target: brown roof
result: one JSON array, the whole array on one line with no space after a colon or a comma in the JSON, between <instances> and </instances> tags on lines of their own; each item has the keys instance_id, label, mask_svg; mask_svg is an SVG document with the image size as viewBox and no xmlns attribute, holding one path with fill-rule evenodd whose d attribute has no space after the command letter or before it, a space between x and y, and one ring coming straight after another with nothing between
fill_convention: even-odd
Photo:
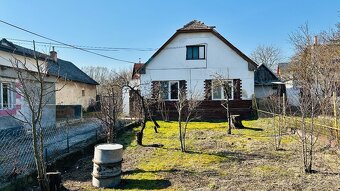
<instances>
[{"instance_id":1,"label":"brown roof","mask_svg":"<svg viewBox=\"0 0 340 191\"><path fill-rule=\"evenodd\" d=\"M133 79L139 79L140 75L140 70L143 66L145 64L141 63L135 63L133 67L132 78Z\"/></svg>"},{"instance_id":2,"label":"brown roof","mask_svg":"<svg viewBox=\"0 0 340 191\"><path fill-rule=\"evenodd\" d=\"M214 26L208 26L203 23L203 22L195 20L193 20L185 25L181 28L177 30L175 34L171 36L169 40L164 43L151 57L144 65L143 67L145 68L147 64L165 48L176 36L182 33L195 33L206 32L210 32L213 34L228 46L233 50L240 56L245 60L248 62L248 69L254 71L257 69L258 65L252 60L243 53L232 44L216 31Z\"/></svg>"},{"instance_id":3,"label":"brown roof","mask_svg":"<svg viewBox=\"0 0 340 191\"><path fill-rule=\"evenodd\" d=\"M211 27L206 25L202 22L200 21L194 20L190 22L183 26L182 28L178 29L179 30L194 30L207 29L211 29L215 27Z\"/></svg>"}]
</instances>

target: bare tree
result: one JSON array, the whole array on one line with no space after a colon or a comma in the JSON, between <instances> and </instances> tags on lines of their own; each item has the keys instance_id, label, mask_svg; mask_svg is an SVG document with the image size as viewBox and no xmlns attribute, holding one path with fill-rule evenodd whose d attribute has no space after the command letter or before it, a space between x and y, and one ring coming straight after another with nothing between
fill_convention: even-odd
<instances>
[{"instance_id":1,"label":"bare tree","mask_svg":"<svg viewBox=\"0 0 340 191\"><path fill-rule=\"evenodd\" d=\"M336 83L339 78L338 74L339 70L339 47L333 45L330 41L326 40L319 44L317 37L313 38L309 31L309 28L307 24L301 26L298 31L290 35L290 39L296 50L296 52L292 60L292 67L289 69L300 90L300 104L299 106L301 118L301 127L298 132L302 145L302 154L304 169L306 173L313 173L313 166L315 147L320 131L316 124L319 116L325 116L330 114L331 109L332 92L335 91Z\"/></svg>"},{"instance_id":2,"label":"bare tree","mask_svg":"<svg viewBox=\"0 0 340 191\"><path fill-rule=\"evenodd\" d=\"M85 73L95 80L100 84L104 83L105 81L109 79L112 73L107 67L93 66L86 66L81 68Z\"/></svg>"},{"instance_id":3,"label":"bare tree","mask_svg":"<svg viewBox=\"0 0 340 191\"><path fill-rule=\"evenodd\" d=\"M198 94L194 91L190 91L187 99L186 89L182 87L182 88L179 89L179 94L178 101L176 101L175 106L177 110L178 116L179 137L181 149L182 152L186 152L186 139L187 127L189 123L193 120L199 119L199 115L197 109L200 105L202 101L199 98Z\"/></svg>"},{"instance_id":4,"label":"bare tree","mask_svg":"<svg viewBox=\"0 0 340 191\"><path fill-rule=\"evenodd\" d=\"M97 87L97 91L99 94L103 91L105 92L107 91L105 85L111 82L112 76L116 76L115 75L117 72L113 70L108 69L107 67L93 66L85 66L87 67L82 67L82 71L83 71L89 76L99 83L101 85L95 86Z\"/></svg>"},{"instance_id":5,"label":"bare tree","mask_svg":"<svg viewBox=\"0 0 340 191\"><path fill-rule=\"evenodd\" d=\"M265 45L259 45L251 54L251 58L258 64L264 64L273 70L274 69L275 69L277 64L282 60L282 54L280 49L272 45L267 46Z\"/></svg>"},{"instance_id":6,"label":"bare tree","mask_svg":"<svg viewBox=\"0 0 340 191\"><path fill-rule=\"evenodd\" d=\"M141 129L136 135L136 140L138 145L143 145L143 140L144 130L146 127L146 123L149 118L154 124L154 129L156 133L158 128L160 127L156 120L154 119L152 115L152 111L151 107L154 106L156 100L153 97L151 91L147 91L151 93L144 95L141 93L141 89L144 85L145 86L150 84L143 84L135 83L131 81L131 73L127 72L123 72L116 80L116 84L121 89L125 89L125 90L130 92L130 96L133 96L138 104L137 110L138 109L140 109L139 113L141 114Z\"/></svg>"},{"instance_id":7,"label":"bare tree","mask_svg":"<svg viewBox=\"0 0 340 191\"><path fill-rule=\"evenodd\" d=\"M231 134L232 125L232 121L230 107L230 100L232 96L233 88L233 86L229 83L233 83L229 80L229 77L224 77L223 75L219 74L214 74L213 77L214 77L213 84L214 82L213 86L218 89L221 88L222 88L223 92L223 94L221 98L223 100L221 104L226 110L227 111L228 127L228 134Z\"/></svg>"},{"instance_id":8,"label":"bare tree","mask_svg":"<svg viewBox=\"0 0 340 191\"><path fill-rule=\"evenodd\" d=\"M61 89L55 89L55 84L59 76L52 77L48 75L48 62L49 56L41 54L35 51L35 44L33 40L33 62L30 62L28 58L19 59L14 56L10 61L12 63L12 67L15 71L18 82L16 87L11 89L22 96L25 104L27 104L29 112L25 113L18 111L21 116L12 116L23 123L32 130L32 144L34 157L38 176L37 178L41 190L49 190L49 185L46 173L46 167L44 159L44 128L47 128L43 121L44 116L43 115L48 106L55 97L55 92Z\"/></svg>"},{"instance_id":9,"label":"bare tree","mask_svg":"<svg viewBox=\"0 0 340 191\"><path fill-rule=\"evenodd\" d=\"M101 88L100 97L100 108L97 108L96 117L101 121L104 126L106 130L107 138L107 143L112 143L116 142L116 138L118 125L118 120L121 115L122 111L122 96L121 98L122 92L120 88L120 87L115 84L115 80L117 79L117 76L111 76L111 81L106 81L106 84L103 84Z\"/></svg>"}]
</instances>

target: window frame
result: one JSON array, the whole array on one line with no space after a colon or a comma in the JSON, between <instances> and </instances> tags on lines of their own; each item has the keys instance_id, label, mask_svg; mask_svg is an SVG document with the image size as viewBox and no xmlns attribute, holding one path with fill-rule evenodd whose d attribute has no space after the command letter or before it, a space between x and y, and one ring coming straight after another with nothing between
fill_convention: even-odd
<instances>
[{"instance_id":1,"label":"window frame","mask_svg":"<svg viewBox=\"0 0 340 191\"><path fill-rule=\"evenodd\" d=\"M13 109L14 107L14 102L15 96L14 98L14 93L11 89L13 88L13 84L10 82L0 82L0 110L6 110ZM3 87L5 83L8 87L7 94L8 98L8 102L7 107L4 107L3 89L3 88Z\"/></svg>"},{"instance_id":2,"label":"window frame","mask_svg":"<svg viewBox=\"0 0 340 191\"><path fill-rule=\"evenodd\" d=\"M179 100L180 83L178 80L172 80L170 81L160 81L160 83L166 83L167 85L167 92L161 92L160 91L161 95L159 95L159 97L165 100L171 101L175 100ZM177 83L177 99L172 99L171 96L171 84L173 83ZM166 96L163 96L167 98L165 99L164 99L162 94L163 94L166 93ZM162 87L162 84L161 85Z\"/></svg>"},{"instance_id":3,"label":"window frame","mask_svg":"<svg viewBox=\"0 0 340 191\"><path fill-rule=\"evenodd\" d=\"M186 60L205 60L206 58L206 46L204 45L187 45L186 48ZM197 47L198 49L198 53L197 51L198 57L199 58L194 58L194 48ZM203 47L203 56L201 59L200 52L200 47ZM188 52L188 48L191 48L191 57L189 57Z\"/></svg>"},{"instance_id":4,"label":"window frame","mask_svg":"<svg viewBox=\"0 0 340 191\"><path fill-rule=\"evenodd\" d=\"M216 84L216 80L212 80L211 83L211 99L214 100L227 100L225 96L224 95L224 87L222 86L220 90L221 98L214 98L214 81ZM231 98L230 96L229 100L234 100L234 85L233 80L229 79L227 79L222 81L227 82L231 85Z\"/></svg>"}]
</instances>

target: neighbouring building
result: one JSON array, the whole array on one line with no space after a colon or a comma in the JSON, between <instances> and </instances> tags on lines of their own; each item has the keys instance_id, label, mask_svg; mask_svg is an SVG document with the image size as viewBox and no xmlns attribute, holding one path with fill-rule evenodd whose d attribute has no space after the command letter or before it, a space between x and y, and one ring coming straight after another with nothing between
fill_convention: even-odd
<instances>
[{"instance_id":1,"label":"neighbouring building","mask_svg":"<svg viewBox=\"0 0 340 191\"><path fill-rule=\"evenodd\" d=\"M255 94L256 98L266 98L272 95L278 95L284 93L285 93L285 88L284 83L282 83L280 79L277 77L275 73L271 71L272 70L265 65L266 64L261 64L257 69L255 72L254 76L255 88Z\"/></svg>"},{"instance_id":2,"label":"neighbouring building","mask_svg":"<svg viewBox=\"0 0 340 191\"><path fill-rule=\"evenodd\" d=\"M33 67L35 62L34 55L38 56L40 64L43 64L48 75L46 79L46 83L50 84L51 90L56 90L51 96L48 103L45 107L43 115L43 124L48 125L52 125L56 123L57 113L57 107L61 105L80 105L85 111L91 104L95 104L96 98L96 86L98 83L91 78L73 64L74 63L57 58L57 54L55 51L51 51L49 55L38 52L15 44L3 38L0 42L0 129L3 128L17 127L21 126L12 116L18 118L26 116L29 116L29 112L28 105L20 94L15 92L13 89L21 85L18 80L17 72L14 70L13 63L16 59L23 63L26 63L29 72L36 72L36 69Z\"/></svg>"},{"instance_id":3,"label":"neighbouring building","mask_svg":"<svg viewBox=\"0 0 340 191\"><path fill-rule=\"evenodd\" d=\"M99 84L71 62L67 61L57 58L57 52L51 50L50 54L51 60L48 64L49 69L48 72L52 75L59 76L56 85L57 92L56 93L56 105L82 105L82 110L87 111L89 107L94 106L96 101L97 92L96 87Z\"/></svg>"},{"instance_id":4,"label":"neighbouring building","mask_svg":"<svg viewBox=\"0 0 340 191\"><path fill-rule=\"evenodd\" d=\"M285 91L287 99L288 104L292 106L299 106L300 102L300 89L297 85L295 81L293 79L289 71L289 68L290 64L288 63L279 63L277 67L277 76L279 76L281 80L285 85L286 91Z\"/></svg>"},{"instance_id":5,"label":"neighbouring building","mask_svg":"<svg viewBox=\"0 0 340 191\"><path fill-rule=\"evenodd\" d=\"M141 67L135 65L134 68L139 67L138 72L134 74L134 80L138 79L141 86L141 94L155 96L155 87L162 87L162 98L164 99L166 107L169 112L170 119L176 119L176 110L173 105L179 99L179 89L185 89L187 96L198 95L202 103L198 109L200 112L202 120L217 120L226 119L226 110L220 105L226 96L224 94L223 87L216 83L216 76L220 76L227 83L229 83L231 113L241 115L242 118L250 118L252 109L252 97L254 93L254 72L257 68L257 64L248 57L215 30L215 27L206 25L199 21L194 20L177 30L173 36L161 46L151 58ZM153 113L159 118L159 111L155 110Z\"/></svg>"},{"instance_id":6,"label":"neighbouring building","mask_svg":"<svg viewBox=\"0 0 340 191\"><path fill-rule=\"evenodd\" d=\"M32 73L38 71L33 67L35 63L34 55L34 51L14 44L10 42L3 38L0 42L0 129L18 128L23 126L16 118L22 120L25 118L29 118L30 114L29 106L19 91L16 91L21 84L19 81L17 69L23 69L23 67L18 64L18 68L14 65L17 63L26 63L27 69L28 70L22 71L23 75L26 72ZM48 102L44 108L43 113L42 121L42 125L45 126L54 125L56 121L55 93L49 94ZM53 91L55 87L54 81L56 80L56 76L50 76L45 78L45 82L49 87ZM39 59L39 64L45 64L46 59L49 59L48 56L38 52L35 53Z\"/></svg>"}]
</instances>

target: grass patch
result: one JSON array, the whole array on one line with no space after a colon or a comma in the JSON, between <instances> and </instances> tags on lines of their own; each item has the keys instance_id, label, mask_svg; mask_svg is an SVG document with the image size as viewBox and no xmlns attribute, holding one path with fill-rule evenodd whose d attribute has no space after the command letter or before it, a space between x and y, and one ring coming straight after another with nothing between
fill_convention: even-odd
<instances>
[{"instance_id":1,"label":"grass patch","mask_svg":"<svg viewBox=\"0 0 340 191\"><path fill-rule=\"evenodd\" d=\"M178 122L158 122L161 126L158 133L154 133L153 124L148 121L143 140L144 145L159 144L165 145L160 148L136 145L135 134L139 128L126 132L119 138L119 142L124 145L124 156L122 183L116 190L192 190L196 189L209 190L255 190L279 190L283 188L288 190L301 189L320 189L329 190L337 187L336 175L321 175L315 174L311 177L302 173L298 139L295 135L285 135L282 139L283 151L275 151L273 143L272 130L269 119L262 119L255 121L244 121L245 129L232 129L232 135L227 134L228 123L222 122L193 122L189 124L187 131L187 146L188 152L181 152L178 136ZM340 172L338 163L334 162L337 158L336 153L328 152L316 154L315 163L325 169L329 168ZM101 190L92 187L90 178L86 181L69 180L64 185L71 190ZM86 159L87 163L79 165L90 167L81 174L90 174L92 170L91 159ZM323 161L328 161L328 166L323 165ZM74 169L72 173L78 170Z\"/></svg>"}]
</instances>

